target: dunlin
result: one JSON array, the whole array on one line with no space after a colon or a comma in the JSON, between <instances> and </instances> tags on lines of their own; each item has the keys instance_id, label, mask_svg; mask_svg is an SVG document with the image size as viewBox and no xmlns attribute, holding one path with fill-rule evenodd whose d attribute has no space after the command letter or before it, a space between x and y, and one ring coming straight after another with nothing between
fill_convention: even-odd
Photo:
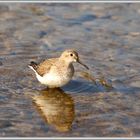
<instances>
[{"instance_id":1,"label":"dunlin","mask_svg":"<svg viewBox=\"0 0 140 140\"><path fill-rule=\"evenodd\" d=\"M38 64L37 63L32 61L29 66L35 73L37 78L40 83L45 85L50 88L62 87L63 86L67 84L72 78L74 73L74 69L73 64L74 62L78 62L79 63L88 69L90 69L87 66L80 61L78 54L76 51L69 49L71 50L65 50L61 55L59 58L54 58L48 59Z\"/></svg>"}]
</instances>

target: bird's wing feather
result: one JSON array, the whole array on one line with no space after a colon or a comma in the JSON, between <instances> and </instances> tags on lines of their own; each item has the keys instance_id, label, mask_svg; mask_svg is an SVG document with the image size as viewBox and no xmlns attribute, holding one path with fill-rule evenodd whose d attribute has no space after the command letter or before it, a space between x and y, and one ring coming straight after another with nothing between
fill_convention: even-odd
<instances>
[{"instance_id":1,"label":"bird's wing feather","mask_svg":"<svg viewBox=\"0 0 140 140\"><path fill-rule=\"evenodd\" d=\"M53 58L45 60L39 64L38 65L36 71L40 76L44 76L42 75L46 74L47 71L48 73L51 67L55 62L55 60L56 62L58 58Z\"/></svg>"}]
</instances>

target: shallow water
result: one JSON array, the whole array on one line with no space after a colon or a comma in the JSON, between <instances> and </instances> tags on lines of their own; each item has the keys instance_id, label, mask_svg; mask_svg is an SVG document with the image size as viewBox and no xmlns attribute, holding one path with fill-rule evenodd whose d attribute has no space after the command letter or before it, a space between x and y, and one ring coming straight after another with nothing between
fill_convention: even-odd
<instances>
[{"instance_id":1,"label":"shallow water","mask_svg":"<svg viewBox=\"0 0 140 140\"><path fill-rule=\"evenodd\" d=\"M140 136L140 101L140 67L139 63L140 59L140 27L140 4L56 4L16 4L0 3L0 82L1 86L0 91L0 137L28 136L33 137L37 136L46 137L58 136L93 137L100 137L104 136L111 137L118 137L122 136L129 137L133 137ZM45 87L39 84L34 74L27 66L30 61L39 61L42 59L59 56L61 52L68 48L74 48L79 52L81 60L91 68L89 72L78 64L74 64L76 72L71 82L61 89L46 90L42 91ZM94 76L96 78L103 77L112 84L113 88L108 88L93 80Z\"/></svg>"}]
</instances>

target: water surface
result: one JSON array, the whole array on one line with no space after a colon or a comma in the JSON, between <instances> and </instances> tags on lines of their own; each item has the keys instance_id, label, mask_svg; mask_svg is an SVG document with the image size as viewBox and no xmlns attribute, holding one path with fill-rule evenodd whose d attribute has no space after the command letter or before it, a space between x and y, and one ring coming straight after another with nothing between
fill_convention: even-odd
<instances>
[{"instance_id":1,"label":"water surface","mask_svg":"<svg viewBox=\"0 0 140 140\"><path fill-rule=\"evenodd\" d=\"M51 136L66 137L104 137L133 137L140 136L140 78L140 27L140 4L99 4L95 3L91 4L46 4L0 3L0 86L0 137L7 137L22 136L27 137L53 137ZM79 52L81 60L91 68L89 72L78 64L74 64L76 73L71 82L66 86L60 89L46 90L42 91L45 87L41 85L36 79L34 74L27 66L30 61L39 61L46 58L54 57L58 57L62 51L69 48L74 48ZM107 88L92 79L103 77L112 84L113 88Z\"/></svg>"}]
</instances>

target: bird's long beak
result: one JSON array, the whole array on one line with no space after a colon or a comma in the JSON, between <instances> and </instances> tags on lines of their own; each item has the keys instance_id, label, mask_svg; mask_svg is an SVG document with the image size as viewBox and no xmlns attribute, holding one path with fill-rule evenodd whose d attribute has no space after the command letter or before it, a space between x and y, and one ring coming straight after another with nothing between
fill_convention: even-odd
<instances>
[{"instance_id":1,"label":"bird's long beak","mask_svg":"<svg viewBox=\"0 0 140 140\"><path fill-rule=\"evenodd\" d=\"M84 65L78 58L77 62L82 65L87 69L89 69L87 65L86 67L85 63Z\"/></svg>"}]
</instances>

